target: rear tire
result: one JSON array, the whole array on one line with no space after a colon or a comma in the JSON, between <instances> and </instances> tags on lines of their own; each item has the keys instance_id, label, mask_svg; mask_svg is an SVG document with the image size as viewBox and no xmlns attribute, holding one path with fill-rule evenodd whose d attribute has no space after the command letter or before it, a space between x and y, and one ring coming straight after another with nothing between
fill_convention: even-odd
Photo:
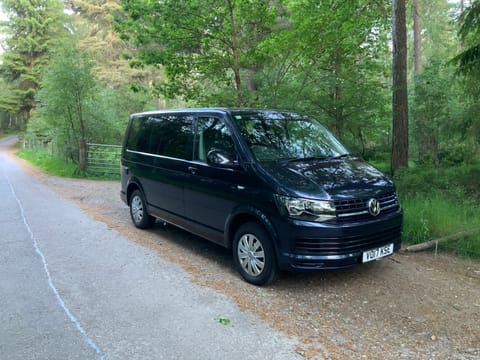
<instances>
[{"instance_id":1,"label":"rear tire","mask_svg":"<svg viewBox=\"0 0 480 360\"><path fill-rule=\"evenodd\" d=\"M275 253L270 236L260 224L254 222L250 222L241 226L236 233L233 242L233 259L238 272L248 282L255 285L266 285L271 283L276 277L278 272Z\"/></svg>"},{"instance_id":2,"label":"rear tire","mask_svg":"<svg viewBox=\"0 0 480 360\"><path fill-rule=\"evenodd\" d=\"M132 194L130 198L130 213L132 221L136 227L142 229L146 229L152 227L155 222L155 218L148 214L145 199L141 191L137 189Z\"/></svg>"}]
</instances>

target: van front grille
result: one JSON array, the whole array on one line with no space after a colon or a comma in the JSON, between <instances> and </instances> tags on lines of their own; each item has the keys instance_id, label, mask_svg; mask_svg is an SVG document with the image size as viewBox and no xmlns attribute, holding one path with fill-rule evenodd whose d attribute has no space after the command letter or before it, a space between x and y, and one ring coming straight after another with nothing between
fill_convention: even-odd
<instances>
[{"instance_id":1,"label":"van front grille","mask_svg":"<svg viewBox=\"0 0 480 360\"><path fill-rule=\"evenodd\" d=\"M372 198L367 198L359 199L339 200L334 202L337 215L337 220L342 222L347 221L366 219L374 217L369 213L368 206L368 201ZM376 198L380 205L380 216L397 211L399 207L398 195L394 192L392 193L386 194Z\"/></svg>"},{"instance_id":2,"label":"van front grille","mask_svg":"<svg viewBox=\"0 0 480 360\"><path fill-rule=\"evenodd\" d=\"M390 243L399 244L401 240L401 226L397 226L383 231L364 236L355 236L338 239L338 238L327 239L315 238L301 238L295 239L295 254L302 255L335 255L358 252L382 246Z\"/></svg>"}]
</instances>

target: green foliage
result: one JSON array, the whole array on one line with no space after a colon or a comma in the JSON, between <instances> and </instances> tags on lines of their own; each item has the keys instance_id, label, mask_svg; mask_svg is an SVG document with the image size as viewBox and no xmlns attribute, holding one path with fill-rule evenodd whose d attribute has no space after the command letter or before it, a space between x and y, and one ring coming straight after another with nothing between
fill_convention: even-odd
<instances>
[{"instance_id":1,"label":"green foliage","mask_svg":"<svg viewBox=\"0 0 480 360\"><path fill-rule=\"evenodd\" d=\"M339 135L357 147L363 154L379 149L388 153L391 106L389 87L390 60L387 36L390 24L390 8L382 2L360 1L326 1L322 2L303 0L274 2L245 0L237 1L139 1L123 0L124 13L117 13L115 25L120 34L138 47L138 52L129 57L135 67L164 66L167 81L156 83L157 94L172 98L178 96L196 105L209 106L230 106L243 105L282 108L304 111L316 115Z\"/></svg>"},{"instance_id":2,"label":"green foliage","mask_svg":"<svg viewBox=\"0 0 480 360\"><path fill-rule=\"evenodd\" d=\"M401 198L401 203L404 210L404 242L409 243L418 243L438 238L471 229L477 228L480 223L480 190L478 186L478 181L480 174L480 165L440 168L422 166L400 171L395 176L395 182ZM480 235L463 239L458 242L446 244L444 248L470 256L480 257Z\"/></svg>"},{"instance_id":3,"label":"green foliage","mask_svg":"<svg viewBox=\"0 0 480 360\"><path fill-rule=\"evenodd\" d=\"M390 9L386 6L368 1L332 1L320 2L304 1L286 1L290 15L289 19L290 25L263 42L262 46L265 52L271 55L262 76L263 91L261 102L270 105L309 112L315 114L337 134L364 154L382 149L389 153L390 131L391 97L389 88L390 58L386 40Z\"/></svg>"},{"instance_id":4,"label":"green foliage","mask_svg":"<svg viewBox=\"0 0 480 360\"><path fill-rule=\"evenodd\" d=\"M81 51L75 47L74 38L68 44L63 42L59 44L50 64L46 67L41 90L38 95L38 100L41 106L34 114L28 128L27 140L41 139L44 144L53 143L54 147L62 157L80 161L79 152L82 141L95 143L120 144L123 133L130 113L143 110L147 102L144 96L134 94L123 88L114 90L102 88L93 76L93 63L87 53Z\"/></svg>"},{"instance_id":5,"label":"green foliage","mask_svg":"<svg viewBox=\"0 0 480 360\"><path fill-rule=\"evenodd\" d=\"M466 74L476 76L480 75L479 69L480 59L480 0L474 0L469 8L468 7L460 17L460 27L458 32L460 37L466 45L467 48L452 60L457 64L460 71Z\"/></svg>"},{"instance_id":6,"label":"green foliage","mask_svg":"<svg viewBox=\"0 0 480 360\"><path fill-rule=\"evenodd\" d=\"M402 198L402 206L404 207L405 223L406 224L404 233L406 242L417 243L426 241L477 227L480 222L480 215L478 206L471 203L462 203L458 201L454 202L447 197L439 195L426 196L428 197L420 196Z\"/></svg>"},{"instance_id":7,"label":"green foliage","mask_svg":"<svg viewBox=\"0 0 480 360\"><path fill-rule=\"evenodd\" d=\"M428 64L431 59L437 61L447 62L452 54L459 50L459 46L458 39L456 35L455 22L455 15L459 11L455 8L459 6L452 1L440 0L421 0L421 6L422 10L421 14L422 32L422 54L424 64Z\"/></svg>"},{"instance_id":8,"label":"green foliage","mask_svg":"<svg viewBox=\"0 0 480 360\"><path fill-rule=\"evenodd\" d=\"M50 44L52 40L62 36L65 32L63 26L63 2L58 0L2 0L2 11L8 16L8 20L0 23L0 31L6 34L1 44L4 50L0 67L0 76L8 83L7 96L0 96L0 109L8 112L20 114L25 121L29 119L32 110L35 106L35 96L40 86L41 74L41 67L47 63L50 51Z\"/></svg>"},{"instance_id":9,"label":"green foliage","mask_svg":"<svg viewBox=\"0 0 480 360\"><path fill-rule=\"evenodd\" d=\"M424 196L441 195L453 200L468 201L480 201L480 189L478 186L478 181L480 174L480 166L478 163L474 165L465 165L442 167L427 166L425 165L412 167L411 169L399 171L395 176L394 180L400 192L403 196L410 197L420 195Z\"/></svg>"},{"instance_id":10,"label":"green foliage","mask_svg":"<svg viewBox=\"0 0 480 360\"><path fill-rule=\"evenodd\" d=\"M453 202L450 198L440 195L426 196L403 197L402 201L402 205L404 209L404 233L403 238L406 243L419 243L439 238L461 232L467 230L477 228L480 223L480 209L478 205L471 202L462 203L458 200ZM454 243L448 243L442 246L443 249L459 253L466 256L475 257L480 257L480 235L468 237Z\"/></svg>"},{"instance_id":11,"label":"green foliage","mask_svg":"<svg viewBox=\"0 0 480 360\"><path fill-rule=\"evenodd\" d=\"M466 161L475 154L475 148L460 154L455 149L458 143L463 143L468 135L464 122L464 118L458 116L459 107L466 102L460 83L455 79L453 67L439 61L433 60L423 68L422 73L416 75L414 100L412 108L418 152L418 159L423 163L429 163L438 164L442 162L460 163Z\"/></svg>"},{"instance_id":12,"label":"green foliage","mask_svg":"<svg viewBox=\"0 0 480 360\"><path fill-rule=\"evenodd\" d=\"M93 121L98 107L95 97L98 92L98 88L92 73L92 64L87 54L78 50L73 43L62 42L58 44L51 62L46 68L42 84L42 90L37 94L41 107L36 112L35 119L41 119L48 128L56 130L55 137L61 138L65 145L70 152L78 146L78 156L80 168L84 172L86 165L85 143L94 134L101 136L106 131L102 121L97 124Z\"/></svg>"},{"instance_id":13,"label":"green foliage","mask_svg":"<svg viewBox=\"0 0 480 360\"><path fill-rule=\"evenodd\" d=\"M29 149L23 149L16 153L20 157L24 159L43 170L47 173L52 175L66 177L80 177L77 165L71 161L66 161L63 158L54 156L46 149L39 149L35 150Z\"/></svg>"},{"instance_id":14,"label":"green foliage","mask_svg":"<svg viewBox=\"0 0 480 360\"><path fill-rule=\"evenodd\" d=\"M460 45L455 35L455 24L452 20L455 13L455 4L442 0L422 1L422 48L423 70L412 78L410 112L412 118L410 132L414 141L415 158L421 163L443 165L457 165L463 163L471 163L478 159L480 122L478 116L478 81L457 76L456 69L450 61L452 54L459 52Z\"/></svg>"},{"instance_id":15,"label":"green foliage","mask_svg":"<svg viewBox=\"0 0 480 360\"><path fill-rule=\"evenodd\" d=\"M149 89L151 81L161 76L161 72L157 69L151 68L131 68L129 65L129 60L121 55L127 51L135 53L136 49L121 39L114 31L111 25L113 20L113 14L118 12L121 8L120 2L116 0L103 0L99 1L85 0L67 0L65 4L66 9L70 10L69 20L73 28L78 39L78 48L89 53L94 64L93 71L97 80L107 88L119 90L124 88L135 82L139 88L145 88Z\"/></svg>"},{"instance_id":16,"label":"green foliage","mask_svg":"<svg viewBox=\"0 0 480 360\"><path fill-rule=\"evenodd\" d=\"M245 90L249 71L255 71L261 64L257 47L260 41L269 35L272 30L277 12L276 7L266 0L259 1L245 0L232 1L216 0L201 1L191 0L144 1L122 0L124 14L119 13L116 18L115 27L122 37L131 41L139 49L134 61L137 67L147 65L163 66L168 81L155 83L156 92L168 98L180 96L185 99L203 102L219 90L235 89L235 104L246 105Z\"/></svg>"}]
</instances>

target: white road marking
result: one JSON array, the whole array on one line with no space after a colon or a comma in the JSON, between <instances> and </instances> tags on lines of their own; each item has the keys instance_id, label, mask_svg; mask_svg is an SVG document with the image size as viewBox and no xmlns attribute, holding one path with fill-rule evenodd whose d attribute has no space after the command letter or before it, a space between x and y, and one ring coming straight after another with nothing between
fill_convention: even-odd
<instances>
[{"instance_id":1,"label":"white road marking","mask_svg":"<svg viewBox=\"0 0 480 360\"><path fill-rule=\"evenodd\" d=\"M47 277L49 286L53 292L63 310L70 320L74 323L76 327L83 337L86 342L97 354L100 360L105 360L105 356L101 350L89 336L82 326L78 320L71 312L65 303L54 284L48 266L46 259L39 247L36 238L31 229L25 215L24 209L21 202L17 196L15 191L7 175L4 174L12 194L16 201L19 207L23 221L24 225L28 232L32 241L35 251L39 256L43 264L43 267Z\"/></svg>"}]
</instances>

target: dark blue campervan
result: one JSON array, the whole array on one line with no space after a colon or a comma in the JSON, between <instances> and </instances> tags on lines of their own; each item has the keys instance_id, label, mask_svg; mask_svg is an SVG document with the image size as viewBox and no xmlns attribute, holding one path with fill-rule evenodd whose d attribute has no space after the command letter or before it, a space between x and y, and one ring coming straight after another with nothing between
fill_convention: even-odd
<instances>
[{"instance_id":1,"label":"dark blue campervan","mask_svg":"<svg viewBox=\"0 0 480 360\"><path fill-rule=\"evenodd\" d=\"M400 248L402 229L402 213L394 184L379 171L350 153L332 134L313 118L290 112L268 110L208 108L149 112L131 115L122 150L121 177L121 199L129 205L133 223L140 228L148 228L158 218L226 247L232 248L234 262L239 272L246 281L259 285L270 283L279 270L316 270L345 267L380 259L391 254Z\"/></svg>"}]
</instances>

